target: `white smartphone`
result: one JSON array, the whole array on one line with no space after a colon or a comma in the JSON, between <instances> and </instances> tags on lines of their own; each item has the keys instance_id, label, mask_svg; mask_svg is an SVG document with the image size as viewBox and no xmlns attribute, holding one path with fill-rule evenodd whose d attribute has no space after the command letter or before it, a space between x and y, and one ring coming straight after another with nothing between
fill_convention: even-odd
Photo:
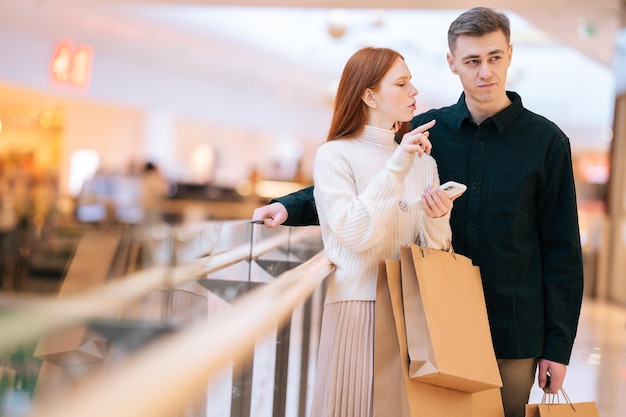
<instances>
[{"instance_id":1,"label":"white smartphone","mask_svg":"<svg viewBox=\"0 0 626 417\"><path fill-rule=\"evenodd\" d=\"M461 194L466 191L467 187L466 185L453 181L449 181L441 184L438 188L443 190L450 199ZM408 204L412 206L416 205L421 209L422 196L420 196Z\"/></svg>"}]
</instances>

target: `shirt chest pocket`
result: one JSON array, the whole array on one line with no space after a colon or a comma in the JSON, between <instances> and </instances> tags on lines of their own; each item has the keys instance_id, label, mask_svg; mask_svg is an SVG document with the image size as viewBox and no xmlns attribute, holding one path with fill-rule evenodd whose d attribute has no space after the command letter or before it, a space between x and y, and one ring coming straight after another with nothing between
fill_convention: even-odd
<instances>
[{"instance_id":1,"label":"shirt chest pocket","mask_svg":"<svg viewBox=\"0 0 626 417\"><path fill-rule=\"evenodd\" d=\"M487 215L489 222L489 227L494 233L507 236L518 236L524 234L532 223L535 215L533 196L534 185L533 181L497 177L493 178L488 189L488 196Z\"/></svg>"}]
</instances>

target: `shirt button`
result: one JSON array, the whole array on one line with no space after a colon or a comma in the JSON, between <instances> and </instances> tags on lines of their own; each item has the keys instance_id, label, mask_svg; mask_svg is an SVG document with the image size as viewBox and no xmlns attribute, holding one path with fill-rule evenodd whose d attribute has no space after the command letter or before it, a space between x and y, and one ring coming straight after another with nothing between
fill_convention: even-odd
<instances>
[{"instance_id":1,"label":"shirt button","mask_svg":"<svg viewBox=\"0 0 626 417\"><path fill-rule=\"evenodd\" d=\"M481 145L482 143L482 139L477 139L476 143L478 144L476 145Z\"/></svg>"},{"instance_id":2,"label":"shirt button","mask_svg":"<svg viewBox=\"0 0 626 417\"><path fill-rule=\"evenodd\" d=\"M471 230L474 231L476 231L477 227L476 228L476 224L472 224L471 226Z\"/></svg>"},{"instance_id":3,"label":"shirt button","mask_svg":"<svg viewBox=\"0 0 626 417\"><path fill-rule=\"evenodd\" d=\"M478 186L476 182L472 183L472 189L475 189L473 190L477 189Z\"/></svg>"}]
</instances>

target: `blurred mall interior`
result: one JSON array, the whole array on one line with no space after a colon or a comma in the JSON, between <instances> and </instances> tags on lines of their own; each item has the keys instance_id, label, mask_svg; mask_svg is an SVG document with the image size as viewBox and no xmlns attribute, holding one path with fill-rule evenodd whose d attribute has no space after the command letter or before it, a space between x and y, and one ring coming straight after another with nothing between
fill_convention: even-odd
<instances>
[{"instance_id":1,"label":"blurred mall interior","mask_svg":"<svg viewBox=\"0 0 626 417\"><path fill-rule=\"evenodd\" d=\"M446 2L396 0L376 1L237 0L226 3L212 0L114 1L0 0L0 340L0 416L43 415L35 407L40 401L65 416L74 415L56 404L95 373L141 353L152 341L214 314L239 296L314 258L321 248L317 227L268 230L248 223L254 209L277 197L311 184L314 152L325 139L338 77L347 58L362 45L389 46L404 54L419 92L417 112L457 102L462 87L445 62L447 25L463 10L477 4L463 0ZM597 401L602 417L626 416L626 180L626 4L621 0L492 1L482 3L507 12L511 18L514 53L506 88L519 92L526 107L555 121L571 139L585 266L585 298L580 328L566 384L572 400ZM253 341L253 362L230 364L238 372L208 371L200 358L193 369L204 388L168 416L305 416L313 374L322 284L290 307L289 326L282 325ZM141 415L126 403L126 409L105 415ZM87 415L84 407L95 406L85 398L75 414ZM187 386L173 376L168 390ZM138 385L160 392L146 377ZM142 290L126 285L122 282L142 282ZM180 353L166 358L178 366ZM532 399L541 400L541 393L533 390Z\"/></svg>"}]
</instances>

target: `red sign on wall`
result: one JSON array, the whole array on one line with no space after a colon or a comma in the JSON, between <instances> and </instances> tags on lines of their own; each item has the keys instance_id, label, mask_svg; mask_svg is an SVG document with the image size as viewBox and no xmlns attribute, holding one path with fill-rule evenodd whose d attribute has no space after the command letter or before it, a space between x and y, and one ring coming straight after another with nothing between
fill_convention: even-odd
<instances>
[{"instance_id":1,"label":"red sign on wall","mask_svg":"<svg viewBox=\"0 0 626 417\"><path fill-rule=\"evenodd\" d=\"M56 45L54 53L49 65L50 76L51 84L58 87L66 87L75 88L82 91L87 91L90 83L93 54L93 49L91 45L74 45L73 40L63 40Z\"/></svg>"}]
</instances>

